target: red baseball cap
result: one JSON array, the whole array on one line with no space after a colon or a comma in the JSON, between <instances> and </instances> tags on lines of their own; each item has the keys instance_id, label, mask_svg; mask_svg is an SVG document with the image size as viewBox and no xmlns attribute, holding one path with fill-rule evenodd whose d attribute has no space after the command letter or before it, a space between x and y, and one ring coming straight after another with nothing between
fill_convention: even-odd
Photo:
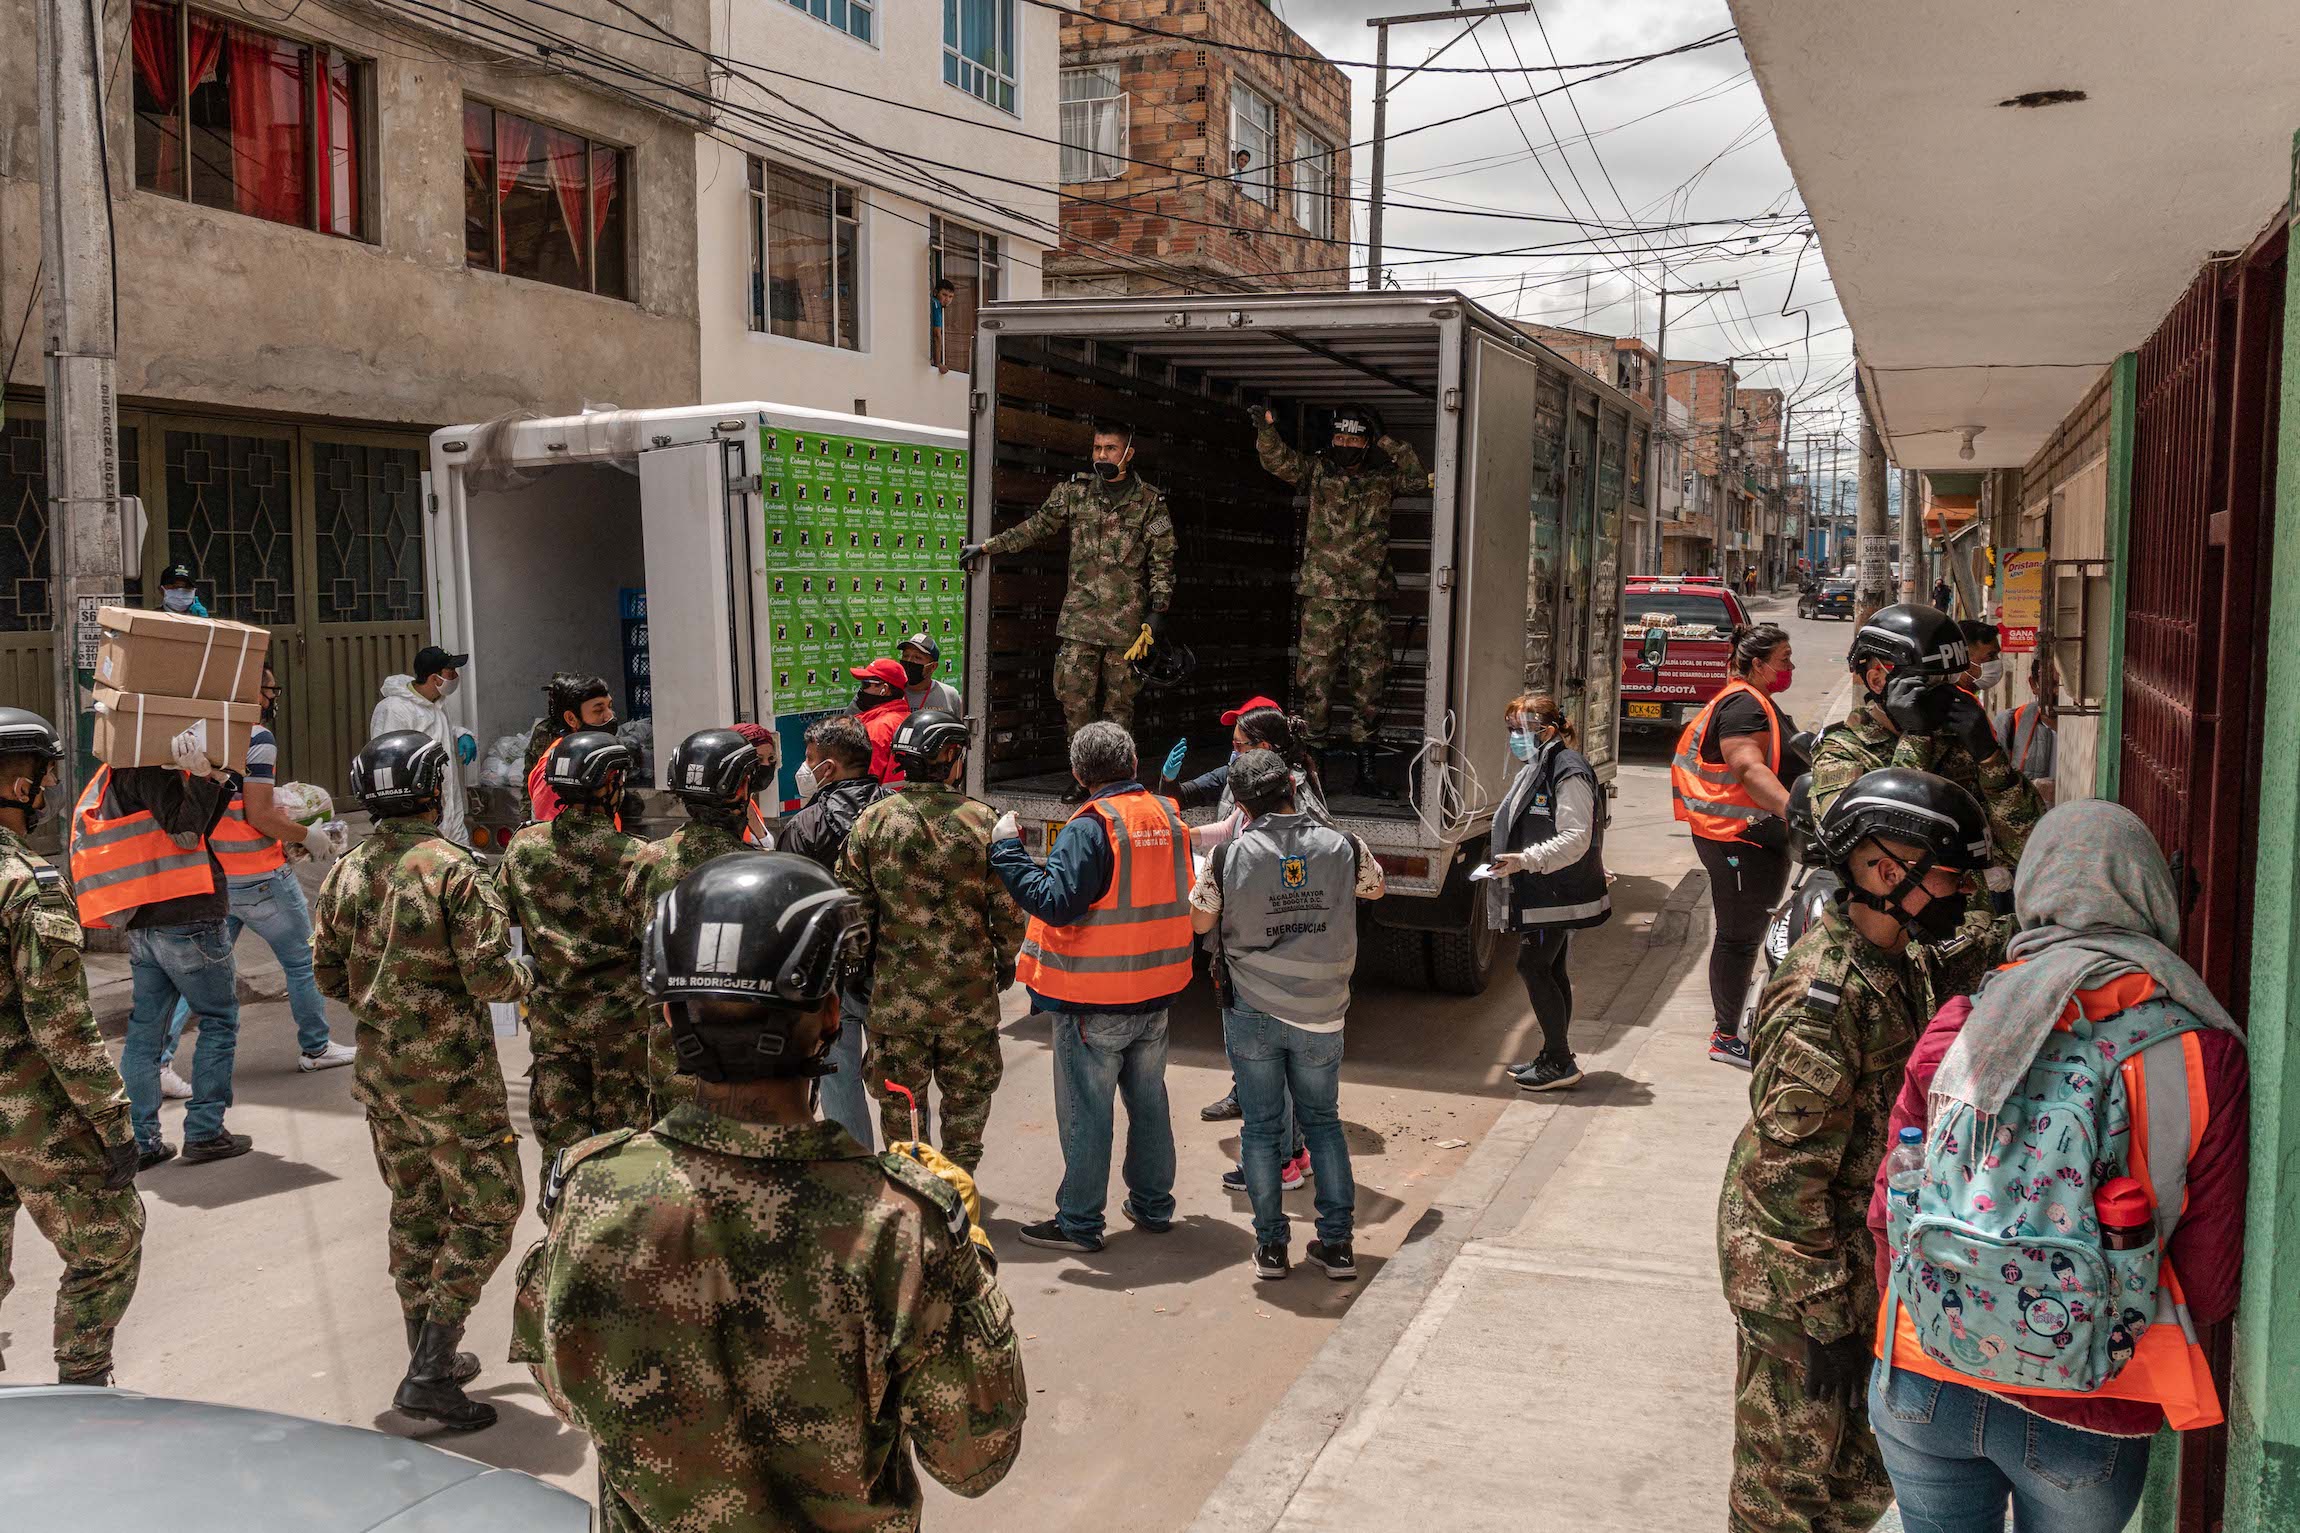
<instances>
[{"instance_id":1,"label":"red baseball cap","mask_svg":"<svg viewBox=\"0 0 2300 1533\"><path fill-rule=\"evenodd\" d=\"M1221 716L1220 722L1226 725L1234 725L1244 714L1260 709L1276 709L1281 706L1269 697L1257 695L1250 698L1236 708L1225 712Z\"/></svg>"},{"instance_id":2,"label":"red baseball cap","mask_svg":"<svg viewBox=\"0 0 2300 1533\"><path fill-rule=\"evenodd\" d=\"M863 666L850 668L850 675L859 680L875 680L889 684L899 692L907 686L907 675L898 659L881 657Z\"/></svg>"}]
</instances>

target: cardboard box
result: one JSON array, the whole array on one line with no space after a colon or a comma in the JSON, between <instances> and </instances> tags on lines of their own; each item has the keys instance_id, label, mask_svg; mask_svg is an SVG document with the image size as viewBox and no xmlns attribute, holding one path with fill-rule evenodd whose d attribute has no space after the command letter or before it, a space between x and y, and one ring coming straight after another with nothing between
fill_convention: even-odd
<instances>
[{"instance_id":1,"label":"cardboard box","mask_svg":"<svg viewBox=\"0 0 2300 1533\"><path fill-rule=\"evenodd\" d=\"M104 607L97 612L103 635L95 671L95 685L128 693L154 694L174 698L251 703L260 702L260 674L272 639L268 629L234 622L122 607Z\"/></svg>"},{"instance_id":2,"label":"cardboard box","mask_svg":"<svg viewBox=\"0 0 2300 1533\"><path fill-rule=\"evenodd\" d=\"M213 701L165 695L125 692L106 687L96 687L92 748L98 758L111 766L173 765L173 739L186 729L201 726L205 751L217 766L239 767L245 763L251 729L260 721L261 707L252 703Z\"/></svg>"}]
</instances>

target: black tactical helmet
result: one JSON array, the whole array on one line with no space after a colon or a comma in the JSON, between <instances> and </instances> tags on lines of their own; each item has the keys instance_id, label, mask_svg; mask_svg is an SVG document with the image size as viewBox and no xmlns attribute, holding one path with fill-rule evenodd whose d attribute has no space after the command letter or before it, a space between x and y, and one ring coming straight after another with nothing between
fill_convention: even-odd
<instances>
[{"instance_id":1,"label":"black tactical helmet","mask_svg":"<svg viewBox=\"0 0 2300 1533\"><path fill-rule=\"evenodd\" d=\"M690 807L730 809L738 807L753 790L763 766L752 743L730 728L713 728L695 732L679 743L669 756L666 788Z\"/></svg>"},{"instance_id":2,"label":"black tactical helmet","mask_svg":"<svg viewBox=\"0 0 2300 1533\"><path fill-rule=\"evenodd\" d=\"M1147 655L1130 663L1132 670L1146 689L1157 690L1175 685L1191 676L1196 664L1194 653L1186 644L1170 637L1156 642Z\"/></svg>"},{"instance_id":3,"label":"black tactical helmet","mask_svg":"<svg viewBox=\"0 0 2300 1533\"><path fill-rule=\"evenodd\" d=\"M890 743L891 755L907 775L925 773L938 765L937 758L953 744L965 747L969 739L968 727L963 720L942 709L925 709L911 713L901 721Z\"/></svg>"},{"instance_id":4,"label":"black tactical helmet","mask_svg":"<svg viewBox=\"0 0 2300 1533\"><path fill-rule=\"evenodd\" d=\"M597 730L581 730L562 737L549 751L544 768L544 782L563 800L576 803L607 803L621 792L622 782L634 765L632 751L612 734Z\"/></svg>"},{"instance_id":5,"label":"black tactical helmet","mask_svg":"<svg viewBox=\"0 0 2300 1533\"><path fill-rule=\"evenodd\" d=\"M1969 872L1985 870L1990 860L1989 833L1984 809L1968 790L1936 774L1904 768L1887 768L1866 773L1838 796L1823 816L1815 836L1816 849L1829 862L1842 867L1863 840L1881 837L1923 848L1922 866Z\"/></svg>"},{"instance_id":6,"label":"black tactical helmet","mask_svg":"<svg viewBox=\"0 0 2300 1533\"><path fill-rule=\"evenodd\" d=\"M791 1027L835 996L845 961L863 929L859 902L819 864L794 854L744 851L715 858L659 898L643 944L642 979L650 1003L667 1005L679 1072L715 1082L831 1073L823 1050L803 1059L790 1055Z\"/></svg>"},{"instance_id":7,"label":"black tactical helmet","mask_svg":"<svg viewBox=\"0 0 2300 1533\"><path fill-rule=\"evenodd\" d=\"M356 755L349 774L352 790L367 811L377 819L423 813L438 804L450 760L445 747L425 733L410 730L389 732L371 739Z\"/></svg>"},{"instance_id":8,"label":"black tactical helmet","mask_svg":"<svg viewBox=\"0 0 2300 1533\"><path fill-rule=\"evenodd\" d=\"M1881 660L1896 670L1915 669L1931 679L1948 680L1960 675L1969 663L1965 642L1957 622L1939 609L1918 603L1901 603L1879 608L1855 634L1848 652L1848 667L1858 672L1871 660Z\"/></svg>"},{"instance_id":9,"label":"black tactical helmet","mask_svg":"<svg viewBox=\"0 0 2300 1533\"><path fill-rule=\"evenodd\" d=\"M1358 402L1351 402L1338 407L1334 412L1331 434L1336 436L1347 434L1362 436L1369 446L1378 440L1384 434L1381 417L1371 407Z\"/></svg>"},{"instance_id":10,"label":"black tactical helmet","mask_svg":"<svg viewBox=\"0 0 2300 1533\"><path fill-rule=\"evenodd\" d=\"M0 708L0 757L26 755L51 761L62 760L64 748L58 733L44 717L27 710L16 708Z\"/></svg>"}]
</instances>

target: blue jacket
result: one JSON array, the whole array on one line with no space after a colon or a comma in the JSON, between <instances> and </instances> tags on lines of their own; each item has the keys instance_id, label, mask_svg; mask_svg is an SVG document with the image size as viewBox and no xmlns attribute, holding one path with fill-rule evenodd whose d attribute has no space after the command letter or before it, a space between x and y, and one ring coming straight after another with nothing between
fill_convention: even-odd
<instances>
[{"instance_id":1,"label":"blue jacket","mask_svg":"<svg viewBox=\"0 0 2300 1533\"><path fill-rule=\"evenodd\" d=\"M1017 839L995 841L990 848L990 864L1023 911L1053 927L1074 924L1109 889L1116 862L1101 818L1078 812L1060 830L1042 868ZM1077 1013L1131 1013L1161 1009L1173 999L1169 996L1149 1005L1096 1006L1041 996L1030 990L1033 1007L1039 1011ZM1131 780L1103 786L1090 795L1089 801L1142 790L1142 784Z\"/></svg>"}]
</instances>

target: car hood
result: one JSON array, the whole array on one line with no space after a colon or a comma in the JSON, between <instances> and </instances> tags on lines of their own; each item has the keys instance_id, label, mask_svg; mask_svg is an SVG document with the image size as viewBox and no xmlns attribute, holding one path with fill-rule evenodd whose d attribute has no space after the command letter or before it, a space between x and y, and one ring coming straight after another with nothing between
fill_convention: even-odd
<instances>
[{"instance_id":1,"label":"car hood","mask_svg":"<svg viewBox=\"0 0 2300 1533\"><path fill-rule=\"evenodd\" d=\"M0 1387L0 1523L21 1530L71 1529L75 1533L290 1533L528 1533L587 1533L592 1521L585 1501L533 1478L385 1433L257 1410L73 1386Z\"/></svg>"}]
</instances>

